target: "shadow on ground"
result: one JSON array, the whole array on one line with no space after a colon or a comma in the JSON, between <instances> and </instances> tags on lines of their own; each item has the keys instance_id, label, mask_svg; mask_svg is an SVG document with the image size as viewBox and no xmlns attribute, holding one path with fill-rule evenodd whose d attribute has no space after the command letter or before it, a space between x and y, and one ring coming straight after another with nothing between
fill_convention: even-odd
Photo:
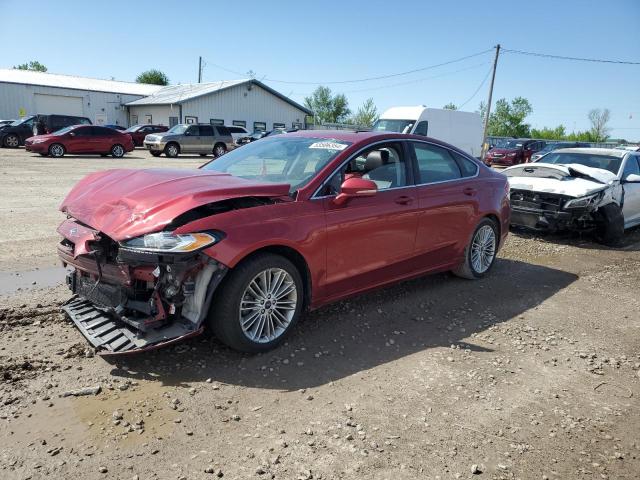
<instances>
[{"instance_id":1,"label":"shadow on ground","mask_svg":"<svg viewBox=\"0 0 640 480\"><path fill-rule=\"evenodd\" d=\"M194 340L172 348L117 359L111 374L123 378L154 380L170 386L209 379L216 382L260 388L291 390L314 387L341 379L412 354L436 347L448 347L453 344L474 350L487 351L473 344L472 333L484 331L492 325L505 322L537 306L575 281L577 276L563 271L512 260L499 259L489 277L478 281L466 281L445 273L424 277L338 303L306 315L284 345L268 353L252 356L235 352L209 337Z\"/></svg>"},{"instance_id":2,"label":"shadow on ground","mask_svg":"<svg viewBox=\"0 0 640 480\"><path fill-rule=\"evenodd\" d=\"M555 233L533 232L523 229L512 227L510 232L518 236L527 239L533 239L543 242L558 245L569 245L579 248L597 250L622 251L640 251L640 226L636 226L625 231L625 235L617 246L607 246L597 242L592 233L586 232L569 232Z\"/></svg>"}]
</instances>

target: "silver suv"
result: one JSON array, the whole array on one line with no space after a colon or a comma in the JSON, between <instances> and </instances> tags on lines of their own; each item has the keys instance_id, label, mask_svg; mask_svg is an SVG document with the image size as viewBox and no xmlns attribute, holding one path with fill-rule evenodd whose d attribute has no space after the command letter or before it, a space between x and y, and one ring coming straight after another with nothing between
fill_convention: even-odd
<instances>
[{"instance_id":1,"label":"silver suv","mask_svg":"<svg viewBox=\"0 0 640 480\"><path fill-rule=\"evenodd\" d=\"M214 126L206 124L178 124L166 132L150 134L145 137L144 145L153 156L160 156L163 152L168 157L174 158L181 154L199 154L203 156L213 154L215 158L220 156L236 147L231 134L226 126Z\"/></svg>"}]
</instances>

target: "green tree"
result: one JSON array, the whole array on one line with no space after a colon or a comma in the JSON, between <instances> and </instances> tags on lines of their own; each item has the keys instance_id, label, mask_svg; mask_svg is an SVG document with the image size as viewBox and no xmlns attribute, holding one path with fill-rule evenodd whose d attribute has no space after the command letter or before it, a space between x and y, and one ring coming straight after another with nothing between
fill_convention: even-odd
<instances>
[{"instance_id":1,"label":"green tree","mask_svg":"<svg viewBox=\"0 0 640 480\"><path fill-rule=\"evenodd\" d=\"M378 120L379 116L377 109L374 103L373 98L368 98L358 109L355 115L350 118L348 122L355 125L362 126L371 127Z\"/></svg>"},{"instance_id":2,"label":"green tree","mask_svg":"<svg viewBox=\"0 0 640 480\"><path fill-rule=\"evenodd\" d=\"M322 123L338 123L345 122L348 118L351 112L348 106L348 101L344 94L339 94L333 95L329 87L319 86L309 97L305 97L305 106L314 112L315 122Z\"/></svg>"},{"instance_id":3,"label":"green tree","mask_svg":"<svg viewBox=\"0 0 640 480\"><path fill-rule=\"evenodd\" d=\"M591 126L590 131L594 139L593 142L599 142L606 141L609 135L610 131L608 124L610 117L610 110L606 109L593 109L589 111L588 116Z\"/></svg>"},{"instance_id":4,"label":"green tree","mask_svg":"<svg viewBox=\"0 0 640 480\"><path fill-rule=\"evenodd\" d=\"M165 86L169 84L169 80L166 74L156 69L152 69L143 72L136 77L136 82L139 83L161 85Z\"/></svg>"},{"instance_id":5,"label":"green tree","mask_svg":"<svg viewBox=\"0 0 640 480\"><path fill-rule=\"evenodd\" d=\"M456 110L458 110L458 108L454 103L450 102L443 106L443 109Z\"/></svg>"},{"instance_id":6,"label":"green tree","mask_svg":"<svg viewBox=\"0 0 640 480\"><path fill-rule=\"evenodd\" d=\"M18 65L13 67L15 69L21 70L25 70L41 72L47 72L47 67L39 62L40 61L30 61L30 62Z\"/></svg>"},{"instance_id":7,"label":"green tree","mask_svg":"<svg viewBox=\"0 0 640 480\"><path fill-rule=\"evenodd\" d=\"M496 101L494 112L492 112L489 119L488 134L494 136L501 136L526 137L530 136L530 125L524 122L527 116L532 112L532 108L528 100L522 97L517 97L509 102L503 98ZM481 103L481 112L483 109L486 116L486 109Z\"/></svg>"},{"instance_id":8,"label":"green tree","mask_svg":"<svg viewBox=\"0 0 640 480\"><path fill-rule=\"evenodd\" d=\"M565 139L566 135L566 130L564 125L558 125L557 127L553 128L544 127L540 129L531 128L531 137L538 139L561 140Z\"/></svg>"}]
</instances>

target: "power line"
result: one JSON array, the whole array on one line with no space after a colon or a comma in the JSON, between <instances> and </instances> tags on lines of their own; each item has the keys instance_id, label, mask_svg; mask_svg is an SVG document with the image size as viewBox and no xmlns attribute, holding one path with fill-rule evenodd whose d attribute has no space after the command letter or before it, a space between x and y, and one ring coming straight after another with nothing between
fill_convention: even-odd
<instances>
[{"instance_id":1,"label":"power line","mask_svg":"<svg viewBox=\"0 0 640 480\"><path fill-rule=\"evenodd\" d=\"M492 71L492 68L490 68L478 87L477 88L471 96L463 103L456 108L460 109L463 107L473 99L478 93L482 87L485 83Z\"/></svg>"},{"instance_id":2,"label":"power line","mask_svg":"<svg viewBox=\"0 0 640 480\"><path fill-rule=\"evenodd\" d=\"M634 65L640 65L640 62L624 61L618 60L600 59L588 58L574 57L555 55L532 52L510 49L503 49L504 52L533 56L563 60L582 61L586 62L607 63L617 64Z\"/></svg>"}]
</instances>

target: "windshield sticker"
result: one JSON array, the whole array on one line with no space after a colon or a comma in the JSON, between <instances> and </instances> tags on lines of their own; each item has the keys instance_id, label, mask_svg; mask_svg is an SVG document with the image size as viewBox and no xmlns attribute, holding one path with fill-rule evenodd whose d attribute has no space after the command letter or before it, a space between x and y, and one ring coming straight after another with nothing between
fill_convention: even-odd
<instances>
[{"instance_id":1,"label":"windshield sticker","mask_svg":"<svg viewBox=\"0 0 640 480\"><path fill-rule=\"evenodd\" d=\"M341 151L343 150L348 146L345 144L338 143L327 141L320 142L316 142L310 145L308 148L313 149L336 150Z\"/></svg>"}]
</instances>

